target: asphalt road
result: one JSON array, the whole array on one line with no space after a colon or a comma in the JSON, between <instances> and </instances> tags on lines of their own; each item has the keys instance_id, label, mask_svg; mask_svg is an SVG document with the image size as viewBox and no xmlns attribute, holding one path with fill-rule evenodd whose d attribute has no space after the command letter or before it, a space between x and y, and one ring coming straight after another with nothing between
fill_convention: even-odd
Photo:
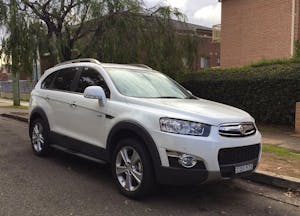
<instances>
[{"instance_id":1,"label":"asphalt road","mask_svg":"<svg viewBox=\"0 0 300 216\"><path fill-rule=\"evenodd\" d=\"M299 194L280 190L256 184L242 180L237 180L193 187L181 187L159 186L152 196L142 201L132 201L119 194L113 182L108 166L95 163L58 152L47 158L40 158L32 154L28 134L27 124L6 118L0 117L0 215L11 215L15 216L36 215L120 215L124 216L131 215L181 215L191 216L198 215L277 215L300 216L300 199Z\"/></svg>"}]
</instances>

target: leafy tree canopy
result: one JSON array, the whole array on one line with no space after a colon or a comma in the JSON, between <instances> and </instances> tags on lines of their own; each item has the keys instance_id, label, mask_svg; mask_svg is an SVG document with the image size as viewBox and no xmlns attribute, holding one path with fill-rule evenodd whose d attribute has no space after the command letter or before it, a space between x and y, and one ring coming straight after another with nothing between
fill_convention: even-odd
<instances>
[{"instance_id":1,"label":"leafy tree canopy","mask_svg":"<svg viewBox=\"0 0 300 216\"><path fill-rule=\"evenodd\" d=\"M0 24L6 24L9 35L6 39L4 44L8 53L12 51L12 46L18 43L16 50L20 55L18 60L25 68L36 56L36 50L39 49L42 53L49 52L53 64L66 60L79 57L94 57L104 62L131 63L144 63L175 76L178 71L182 70L186 67L191 68L194 63L195 55L196 40L191 36L176 33L172 19L185 21L185 16L175 8L159 5L152 8L146 8L143 1L137 0L41 0L37 1L23 0L8 1L6 0L0 0L0 20ZM15 20L10 19L14 13L17 16ZM182 60L182 57L187 58L184 65ZM13 2L15 10L11 10Z\"/></svg>"}]
</instances>

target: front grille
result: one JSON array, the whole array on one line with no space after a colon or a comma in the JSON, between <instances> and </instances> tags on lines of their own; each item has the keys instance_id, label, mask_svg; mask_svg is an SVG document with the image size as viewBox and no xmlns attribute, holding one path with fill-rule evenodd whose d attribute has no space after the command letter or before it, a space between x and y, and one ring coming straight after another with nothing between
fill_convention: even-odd
<instances>
[{"instance_id":1,"label":"front grille","mask_svg":"<svg viewBox=\"0 0 300 216\"><path fill-rule=\"evenodd\" d=\"M218 161L220 166L222 165L235 164L252 160L257 159L258 159L260 150L260 144L257 144L253 145L240 147L228 148L220 149L218 155Z\"/></svg>"},{"instance_id":2,"label":"front grille","mask_svg":"<svg viewBox=\"0 0 300 216\"><path fill-rule=\"evenodd\" d=\"M256 130L254 123L250 122L246 122L244 123L231 123L223 124L219 126L219 133L221 136L234 137L242 137L249 136L255 134Z\"/></svg>"}]
</instances>

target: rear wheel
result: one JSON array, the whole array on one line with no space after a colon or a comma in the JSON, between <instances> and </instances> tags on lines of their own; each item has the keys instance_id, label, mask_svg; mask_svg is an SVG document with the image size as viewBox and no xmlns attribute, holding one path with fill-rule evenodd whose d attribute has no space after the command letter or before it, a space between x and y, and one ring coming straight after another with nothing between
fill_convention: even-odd
<instances>
[{"instance_id":1,"label":"rear wheel","mask_svg":"<svg viewBox=\"0 0 300 216\"><path fill-rule=\"evenodd\" d=\"M32 147L34 153L39 156L43 156L47 155L50 151L49 143L48 142L49 132L49 128L47 124L41 119L35 119L31 125L30 130L30 135Z\"/></svg>"},{"instance_id":2,"label":"rear wheel","mask_svg":"<svg viewBox=\"0 0 300 216\"><path fill-rule=\"evenodd\" d=\"M121 193L126 196L135 199L140 198L147 195L151 190L153 188L154 182L153 170L150 157L148 153L141 142L135 139L128 138L118 142L117 146L113 154L112 167L112 172L116 183Z\"/></svg>"}]
</instances>

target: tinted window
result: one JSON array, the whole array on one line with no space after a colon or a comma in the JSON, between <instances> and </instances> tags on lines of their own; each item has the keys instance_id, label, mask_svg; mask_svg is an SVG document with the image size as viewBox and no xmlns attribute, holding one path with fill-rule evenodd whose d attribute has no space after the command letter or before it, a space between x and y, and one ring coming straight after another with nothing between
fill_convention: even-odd
<instances>
[{"instance_id":1,"label":"tinted window","mask_svg":"<svg viewBox=\"0 0 300 216\"><path fill-rule=\"evenodd\" d=\"M76 72L80 69L78 68L65 68L67 69L63 69L57 72L58 73L54 81L52 86L50 87L53 89L61 90L66 91L71 91L71 86L76 74Z\"/></svg>"},{"instance_id":2,"label":"tinted window","mask_svg":"<svg viewBox=\"0 0 300 216\"><path fill-rule=\"evenodd\" d=\"M42 83L41 86L42 89L47 89L51 88L51 86L52 82L55 77L57 73L58 72L54 72L49 75L47 77Z\"/></svg>"},{"instance_id":3,"label":"tinted window","mask_svg":"<svg viewBox=\"0 0 300 216\"><path fill-rule=\"evenodd\" d=\"M95 70L94 69L85 67L82 71L79 79L77 87L75 91L81 93L83 93L85 89L86 88L90 86L101 86L105 92L107 98L111 97L110 96L110 93L108 88L103 78L100 74L100 73Z\"/></svg>"}]
</instances>

